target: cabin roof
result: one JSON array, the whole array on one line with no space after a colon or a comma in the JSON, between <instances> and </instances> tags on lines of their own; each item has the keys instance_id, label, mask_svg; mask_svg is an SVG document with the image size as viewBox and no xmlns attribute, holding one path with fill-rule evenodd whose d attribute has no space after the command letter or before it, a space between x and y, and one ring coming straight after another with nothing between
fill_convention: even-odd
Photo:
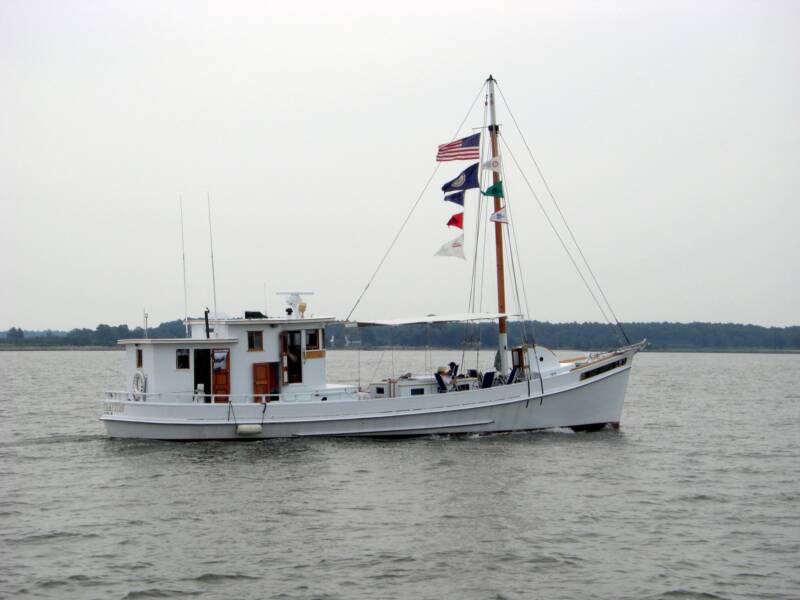
<instances>
[{"instance_id":1,"label":"cabin roof","mask_svg":"<svg viewBox=\"0 0 800 600\"><path fill-rule=\"evenodd\" d=\"M299 318L287 317L245 318L227 318L219 319L209 318L209 324L221 324L237 326L240 325L252 326L256 325L289 325L318 324L336 321L336 317L330 317L324 316L322 317ZM189 325L205 325L205 320L201 318L191 318L186 321Z\"/></svg>"},{"instance_id":2,"label":"cabin roof","mask_svg":"<svg viewBox=\"0 0 800 600\"><path fill-rule=\"evenodd\" d=\"M239 342L236 338L146 338L142 339L128 339L118 340L118 345L170 345L191 346L215 346L235 344Z\"/></svg>"},{"instance_id":3,"label":"cabin roof","mask_svg":"<svg viewBox=\"0 0 800 600\"><path fill-rule=\"evenodd\" d=\"M358 326L370 326L383 325L390 326L453 322L482 321L489 321L496 320L503 317L512 318L522 316L518 314L498 313L458 313L460 314L431 315L416 317L391 319L377 320L360 320L356 322Z\"/></svg>"}]
</instances>

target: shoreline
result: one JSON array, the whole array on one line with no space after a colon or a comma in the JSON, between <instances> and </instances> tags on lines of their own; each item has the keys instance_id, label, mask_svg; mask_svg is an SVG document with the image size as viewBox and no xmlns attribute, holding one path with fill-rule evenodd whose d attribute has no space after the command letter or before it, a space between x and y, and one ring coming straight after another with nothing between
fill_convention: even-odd
<instances>
[{"instance_id":1,"label":"shoreline","mask_svg":"<svg viewBox=\"0 0 800 600\"><path fill-rule=\"evenodd\" d=\"M800 348L779 349L775 348L699 348L647 348L644 353L698 353L721 354L768 354L789 355L800 354ZM123 347L117 346L15 346L1 345L0 352L80 351L124 351ZM327 348L327 350L352 352L361 350L368 351L382 351L393 350L397 352L402 351L425 351L429 350L442 351L462 351L461 347L405 347L376 346L367 348ZM547 347L555 351L571 350L575 352L576 348L568 347L561 348L556 347ZM604 351L609 349L579 349L585 352ZM481 351L492 351L494 348L482 348ZM471 349L467 352L474 352L476 349Z\"/></svg>"},{"instance_id":2,"label":"shoreline","mask_svg":"<svg viewBox=\"0 0 800 600\"><path fill-rule=\"evenodd\" d=\"M109 346L36 346L30 345L32 346L0 346L0 352L7 351L20 351L24 352L49 351L123 351L123 347Z\"/></svg>"}]
</instances>

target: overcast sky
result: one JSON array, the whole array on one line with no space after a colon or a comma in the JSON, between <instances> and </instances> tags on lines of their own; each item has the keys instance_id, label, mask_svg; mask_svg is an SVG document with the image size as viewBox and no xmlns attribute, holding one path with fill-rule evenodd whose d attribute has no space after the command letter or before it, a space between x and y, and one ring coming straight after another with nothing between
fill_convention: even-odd
<instances>
[{"instance_id":1,"label":"overcast sky","mask_svg":"<svg viewBox=\"0 0 800 600\"><path fill-rule=\"evenodd\" d=\"M436 146L449 140L486 76L494 74L618 316L623 320L746 322L769 325L800 324L800 2L624 2L207 2L48 2L2 0L0 15L0 329L94 327L98 322L139 324L145 306L153 324L183 313L178 195L184 200L190 314L212 305L205 193L211 193L219 309L233 315L263 307L265 282L269 313L283 309L276 290L311 290L310 312L345 317L432 171ZM354 317L397 317L466 310L470 263L432 255L458 232L444 225L456 206L443 203L439 187L469 163L444 163ZM507 180L533 318L555 321L602 319L518 174L509 169ZM526 156L503 105L497 114L510 147L521 160ZM474 227L475 196L467 198L466 231ZM480 101L462 131L483 124Z\"/></svg>"}]
</instances>

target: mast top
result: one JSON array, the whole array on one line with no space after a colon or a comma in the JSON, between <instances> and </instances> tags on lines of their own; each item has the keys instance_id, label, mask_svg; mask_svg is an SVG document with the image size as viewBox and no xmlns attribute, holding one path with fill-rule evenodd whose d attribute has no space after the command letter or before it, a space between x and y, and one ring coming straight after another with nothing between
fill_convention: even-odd
<instances>
[{"instance_id":1,"label":"mast top","mask_svg":"<svg viewBox=\"0 0 800 600\"><path fill-rule=\"evenodd\" d=\"M490 74L487 80L487 82L491 82L496 81L491 74Z\"/></svg>"}]
</instances>

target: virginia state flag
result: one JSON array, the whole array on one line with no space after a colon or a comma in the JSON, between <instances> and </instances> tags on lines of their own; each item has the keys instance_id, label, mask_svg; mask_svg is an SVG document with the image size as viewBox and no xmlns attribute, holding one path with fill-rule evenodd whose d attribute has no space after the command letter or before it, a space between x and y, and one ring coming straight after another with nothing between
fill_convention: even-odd
<instances>
[{"instance_id":1,"label":"virginia state flag","mask_svg":"<svg viewBox=\"0 0 800 600\"><path fill-rule=\"evenodd\" d=\"M479 163L475 163L463 171L459 176L442 186L442 191L447 192L470 189L479 187L478 172Z\"/></svg>"}]
</instances>

